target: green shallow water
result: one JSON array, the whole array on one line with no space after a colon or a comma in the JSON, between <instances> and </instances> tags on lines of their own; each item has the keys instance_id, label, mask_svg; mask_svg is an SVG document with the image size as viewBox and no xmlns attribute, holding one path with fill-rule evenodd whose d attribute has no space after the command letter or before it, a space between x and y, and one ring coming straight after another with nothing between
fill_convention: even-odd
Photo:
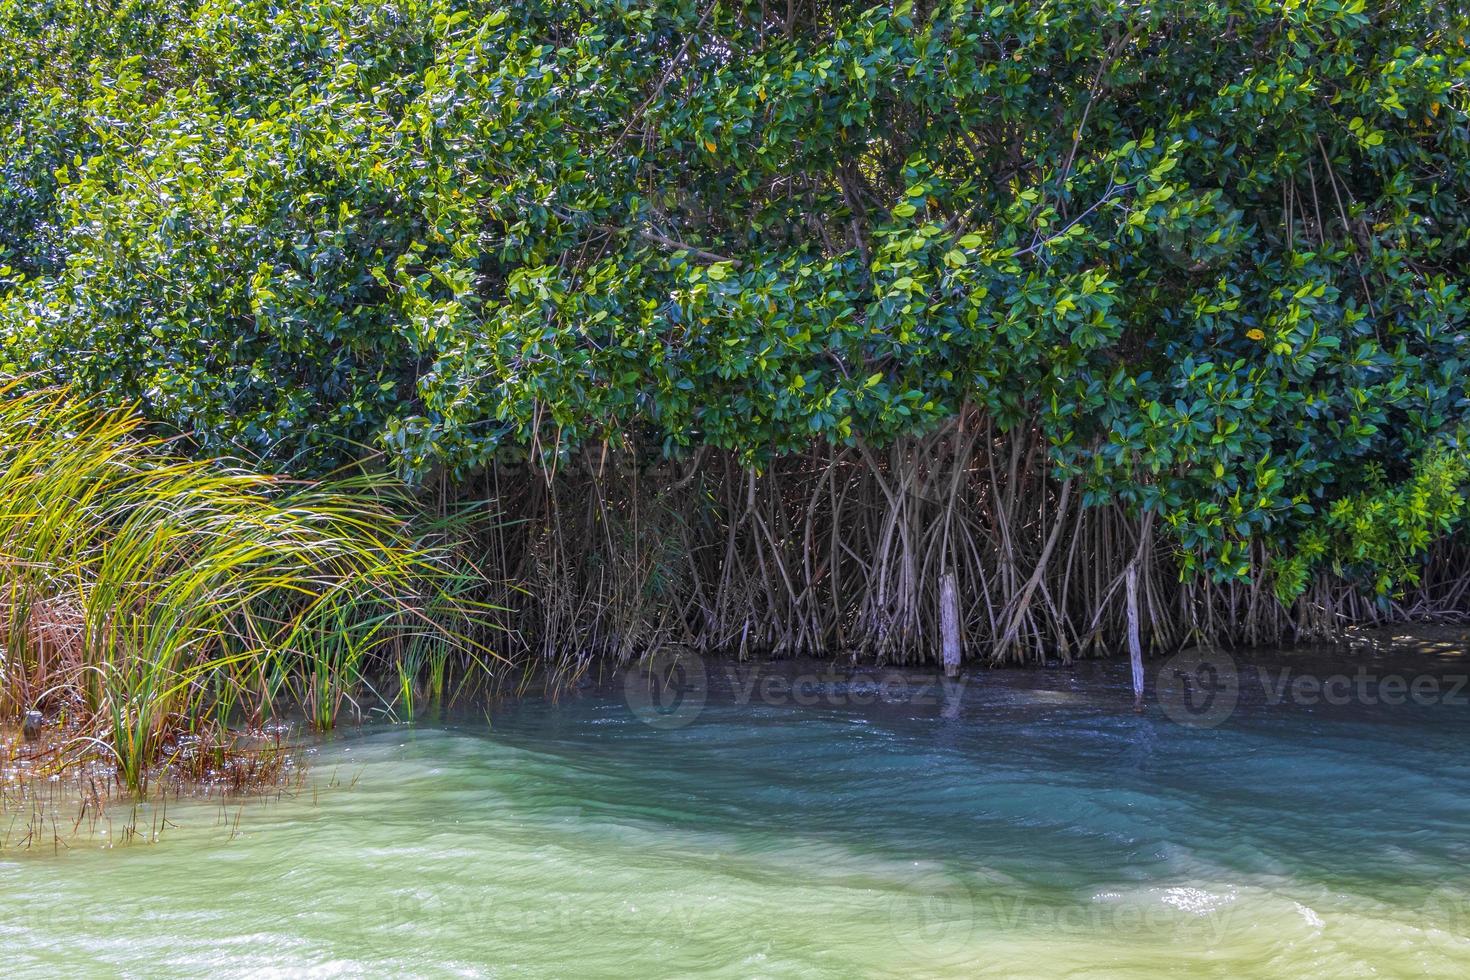
<instances>
[{"instance_id":1,"label":"green shallow water","mask_svg":"<svg viewBox=\"0 0 1470 980\"><path fill-rule=\"evenodd\" d=\"M1470 973L1470 777L1463 758L1470 711L1464 704L1276 704L1249 681L1233 716L1214 729L1180 726L1154 704L1141 716L1129 711L1124 670L1105 665L1076 671L984 673L950 694L892 685L875 703L851 704L852 685L820 680L805 705L776 688L750 696L715 669L705 709L685 727L663 731L640 722L614 684L551 703L528 701L444 725L369 729L316 747L307 784L295 797L222 809L218 802L169 803L169 827L157 844L0 854L0 925L6 975L633 976L1456 976ZM1391 667L1443 675L1459 667L1439 661Z\"/></svg>"}]
</instances>

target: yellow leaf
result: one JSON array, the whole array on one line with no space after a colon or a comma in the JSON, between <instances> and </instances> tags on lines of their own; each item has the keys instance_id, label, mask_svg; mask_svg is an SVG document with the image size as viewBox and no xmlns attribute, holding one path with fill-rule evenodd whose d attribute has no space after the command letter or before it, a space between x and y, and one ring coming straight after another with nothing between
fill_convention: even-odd
<instances>
[{"instance_id":1,"label":"yellow leaf","mask_svg":"<svg viewBox=\"0 0 1470 980\"><path fill-rule=\"evenodd\" d=\"M1246 336L1250 339L1256 341L1261 341L1265 339L1265 335L1263 331L1257 328L1248 329Z\"/></svg>"},{"instance_id":2,"label":"yellow leaf","mask_svg":"<svg viewBox=\"0 0 1470 980\"><path fill-rule=\"evenodd\" d=\"M717 150L717 145L713 141L707 140L704 145L707 150L711 153L715 153Z\"/></svg>"}]
</instances>

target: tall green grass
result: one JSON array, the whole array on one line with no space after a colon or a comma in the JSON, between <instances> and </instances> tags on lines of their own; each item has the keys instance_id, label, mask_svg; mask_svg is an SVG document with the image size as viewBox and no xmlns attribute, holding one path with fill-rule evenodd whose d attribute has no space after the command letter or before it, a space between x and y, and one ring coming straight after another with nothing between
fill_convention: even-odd
<instances>
[{"instance_id":1,"label":"tall green grass","mask_svg":"<svg viewBox=\"0 0 1470 980\"><path fill-rule=\"evenodd\" d=\"M293 697L314 725L330 729L375 673L404 682L405 672L439 664L429 683L442 685L443 657L486 664L489 654L469 638L474 606L462 598L467 579L445 546L426 545L394 508L395 485L389 478L361 478L332 485L303 484L184 456L133 413L100 410L62 390L29 390L13 380L0 388L0 718L36 707L71 718L72 741L112 758L121 785L141 793L179 733L222 730L233 719L265 720Z\"/></svg>"}]
</instances>

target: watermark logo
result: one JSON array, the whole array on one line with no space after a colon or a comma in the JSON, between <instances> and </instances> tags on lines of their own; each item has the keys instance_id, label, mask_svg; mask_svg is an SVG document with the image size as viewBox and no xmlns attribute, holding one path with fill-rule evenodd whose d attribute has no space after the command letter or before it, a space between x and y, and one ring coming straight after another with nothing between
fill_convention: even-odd
<instances>
[{"instance_id":1,"label":"watermark logo","mask_svg":"<svg viewBox=\"0 0 1470 980\"><path fill-rule=\"evenodd\" d=\"M669 650L655 653L624 671L624 692L626 703L637 718L652 727L663 730L683 728L693 722L703 710L708 694L708 679L704 663L698 655L688 651Z\"/></svg>"},{"instance_id":2,"label":"watermark logo","mask_svg":"<svg viewBox=\"0 0 1470 980\"><path fill-rule=\"evenodd\" d=\"M1157 675L1156 688L1160 702L1166 715L1177 723L1194 727L1214 728L1226 721L1234 711L1239 700L1240 686L1239 676L1234 660L1223 651L1193 648L1174 655L1163 663Z\"/></svg>"},{"instance_id":3,"label":"watermark logo","mask_svg":"<svg viewBox=\"0 0 1470 980\"><path fill-rule=\"evenodd\" d=\"M908 952L928 957L952 955L965 949L971 942L977 923L977 895L965 882L953 876L935 872L922 877L908 888L890 893L886 898L886 917L892 937Z\"/></svg>"},{"instance_id":4,"label":"watermark logo","mask_svg":"<svg viewBox=\"0 0 1470 980\"><path fill-rule=\"evenodd\" d=\"M1421 908L1420 918L1428 940L1441 947L1464 947L1470 944L1470 892L1447 885L1442 885L1431 892Z\"/></svg>"}]
</instances>

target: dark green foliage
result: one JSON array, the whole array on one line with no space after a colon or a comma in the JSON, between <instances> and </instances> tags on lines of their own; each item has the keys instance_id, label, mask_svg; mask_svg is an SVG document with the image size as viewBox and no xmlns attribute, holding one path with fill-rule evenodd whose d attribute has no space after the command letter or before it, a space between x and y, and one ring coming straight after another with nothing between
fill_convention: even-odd
<instances>
[{"instance_id":1,"label":"dark green foliage","mask_svg":"<svg viewBox=\"0 0 1470 980\"><path fill-rule=\"evenodd\" d=\"M1363 580L1381 597L1421 582L1420 562L1429 547L1461 526L1470 505L1464 490L1470 486L1470 457L1462 431L1453 442L1431 448L1414 466L1412 476L1398 484L1386 485L1378 464L1368 464L1366 490L1336 500L1298 537L1294 554L1279 561L1274 570L1277 593L1288 601L1305 589L1310 572L1324 559L1331 561L1335 575Z\"/></svg>"},{"instance_id":2,"label":"dark green foliage","mask_svg":"<svg viewBox=\"0 0 1470 980\"><path fill-rule=\"evenodd\" d=\"M1470 18L1462 5L1419 0L1262 0L855 5L537 0L499 6L474 0L220 0L102 4L0 0L0 129L17 136L4 150L0 240L13 270L2 316L12 361L145 406L213 450L251 453L300 468L327 467L379 444L411 475L442 466L461 476L510 451L549 455L611 439L655 457L709 444L757 465L816 441L883 446L975 407L1005 430L1040 427L1056 478L1074 478L1081 501L1153 510L1182 549L1184 571L1226 579L1251 573L1251 541L1280 544L1305 531L1310 554L1395 580L1405 572L1336 530L1334 500L1393 502L1412 460L1440 451L1466 417L1470 236ZM1458 521L1458 484L1429 523L1437 532ZM1300 589L1309 569L1291 565L1281 582Z\"/></svg>"}]
</instances>

